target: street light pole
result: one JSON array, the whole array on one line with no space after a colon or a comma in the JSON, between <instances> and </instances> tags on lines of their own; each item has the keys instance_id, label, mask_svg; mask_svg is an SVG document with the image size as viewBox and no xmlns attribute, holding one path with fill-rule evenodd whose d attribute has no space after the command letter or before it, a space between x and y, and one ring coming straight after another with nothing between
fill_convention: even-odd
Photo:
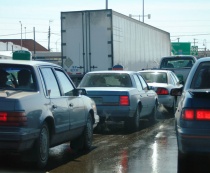
<instances>
[{"instance_id":1,"label":"street light pole","mask_svg":"<svg viewBox=\"0 0 210 173\"><path fill-rule=\"evenodd\" d=\"M142 13L143 19L143 24L144 22L144 0L143 1L143 15Z\"/></svg>"},{"instance_id":2,"label":"street light pole","mask_svg":"<svg viewBox=\"0 0 210 173\"><path fill-rule=\"evenodd\" d=\"M25 40L26 38L26 27L24 27L25 29Z\"/></svg>"},{"instance_id":3,"label":"street light pole","mask_svg":"<svg viewBox=\"0 0 210 173\"><path fill-rule=\"evenodd\" d=\"M106 0L106 9L108 9L108 0Z\"/></svg>"},{"instance_id":4,"label":"street light pole","mask_svg":"<svg viewBox=\"0 0 210 173\"><path fill-rule=\"evenodd\" d=\"M22 49L22 22L20 20L19 22L21 25L21 51Z\"/></svg>"}]
</instances>

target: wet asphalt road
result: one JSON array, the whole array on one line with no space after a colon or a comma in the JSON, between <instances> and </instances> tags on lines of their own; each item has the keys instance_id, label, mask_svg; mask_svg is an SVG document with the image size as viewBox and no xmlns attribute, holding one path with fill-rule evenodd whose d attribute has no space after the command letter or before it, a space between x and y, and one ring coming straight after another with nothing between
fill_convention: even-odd
<instances>
[{"instance_id":1,"label":"wet asphalt road","mask_svg":"<svg viewBox=\"0 0 210 173\"><path fill-rule=\"evenodd\" d=\"M165 119L161 119L159 122L152 124L147 121L141 121L141 128L138 132L132 133L128 133L124 131L123 124L110 123L103 127L100 133L95 131L92 150L88 152L74 152L69 148L69 142L50 149L50 156L48 164L45 170L41 171L37 170L29 163L20 162L18 156L8 156L0 158L0 173L10 173L14 172L25 173L43 173L47 172L52 173L177 173L177 149L176 138L174 130L174 118L169 118ZM209 168L210 158L201 156L203 157L192 156L185 164L179 173L190 173L195 172L199 173L206 172L210 172L210 166Z\"/></svg>"}]
</instances>

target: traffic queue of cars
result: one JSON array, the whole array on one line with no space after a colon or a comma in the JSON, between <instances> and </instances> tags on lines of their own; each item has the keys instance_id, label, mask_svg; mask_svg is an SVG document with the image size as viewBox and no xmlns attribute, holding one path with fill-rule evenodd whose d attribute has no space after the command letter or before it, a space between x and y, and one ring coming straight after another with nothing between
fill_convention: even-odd
<instances>
[{"instance_id":1,"label":"traffic queue of cars","mask_svg":"<svg viewBox=\"0 0 210 173\"><path fill-rule=\"evenodd\" d=\"M157 114L157 108L160 103L164 105L172 114L175 114L175 128L177 136L178 145L179 161L184 158L186 152L210 152L209 144L210 120L210 85L208 81L210 78L210 58L205 58L195 62L184 86L173 72L169 70L143 70L137 72L133 71L115 70L87 72L77 87L76 87L66 72L59 66L51 63L36 61L10 60L1 60L0 65L0 153L20 153L24 157L30 157L39 168L45 167L47 163L49 155L49 148L60 144L66 142L70 141L70 148L77 150L88 150L91 148L93 136L93 129L98 125L105 123L105 121L123 121L125 129L132 132L137 131L140 126L141 119L147 119L154 123L158 119Z\"/></svg>"}]
</instances>

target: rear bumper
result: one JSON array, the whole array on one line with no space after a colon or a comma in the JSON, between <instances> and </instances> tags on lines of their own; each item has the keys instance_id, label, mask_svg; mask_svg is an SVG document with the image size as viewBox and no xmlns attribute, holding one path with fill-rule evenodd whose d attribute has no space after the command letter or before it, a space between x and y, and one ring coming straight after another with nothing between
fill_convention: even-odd
<instances>
[{"instance_id":1,"label":"rear bumper","mask_svg":"<svg viewBox=\"0 0 210 173\"><path fill-rule=\"evenodd\" d=\"M164 107L168 108L172 108L173 106L173 101L174 97L169 95L162 95L164 96L160 95L159 94L158 99L159 103L163 105Z\"/></svg>"},{"instance_id":2,"label":"rear bumper","mask_svg":"<svg viewBox=\"0 0 210 173\"><path fill-rule=\"evenodd\" d=\"M131 110L130 107L124 106L126 107L120 106L122 107L116 106L97 106L98 115L101 117L105 118L106 120L119 121L123 121L130 117L133 117L135 112L135 110Z\"/></svg>"},{"instance_id":3,"label":"rear bumper","mask_svg":"<svg viewBox=\"0 0 210 173\"><path fill-rule=\"evenodd\" d=\"M14 132L5 132L7 131L0 132L0 151L7 152L21 152L29 149L32 148L33 145L36 139L38 138L39 132L38 130L32 132L31 130L26 130L28 131Z\"/></svg>"},{"instance_id":4,"label":"rear bumper","mask_svg":"<svg viewBox=\"0 0 210 173\"><path fill-rule=\"evenodd\" d=\"M179 151L180 151L183 153L192 153L196 152L203 153L210 153L210 130L188 130L179 128L177 134L177 139Z\"/></svg>"}]
</instances>

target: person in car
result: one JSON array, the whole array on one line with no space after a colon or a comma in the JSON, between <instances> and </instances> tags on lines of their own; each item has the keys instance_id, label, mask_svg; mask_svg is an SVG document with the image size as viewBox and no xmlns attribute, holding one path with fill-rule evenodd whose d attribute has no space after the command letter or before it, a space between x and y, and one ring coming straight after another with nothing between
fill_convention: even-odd
<instances>
[{"instance_id":1,"label":"person in car","mask_svg":"<svg viewBox=\"0 0 210 173\"><path fill-rule=\"evenodd\" d=\"M13 88L13 87L7 84L8 78L7 80L7 76L10 74L5 71L6 70L0 69L0 88Z\"/></svg>"},{"instance_id":2,"label":"person in car","mask_svg":"<svg viewBox=\"0 0 210 173\"><path fill-rule=\"evenodd\" d=\"M23 69L18 72L18 77L17 75L18 79L18 84L19 84L18 88L25 89L30 89L31 87L30 78L31 80L31 75L30 71L26 69Z\"/></svg>"}]
</instances>

